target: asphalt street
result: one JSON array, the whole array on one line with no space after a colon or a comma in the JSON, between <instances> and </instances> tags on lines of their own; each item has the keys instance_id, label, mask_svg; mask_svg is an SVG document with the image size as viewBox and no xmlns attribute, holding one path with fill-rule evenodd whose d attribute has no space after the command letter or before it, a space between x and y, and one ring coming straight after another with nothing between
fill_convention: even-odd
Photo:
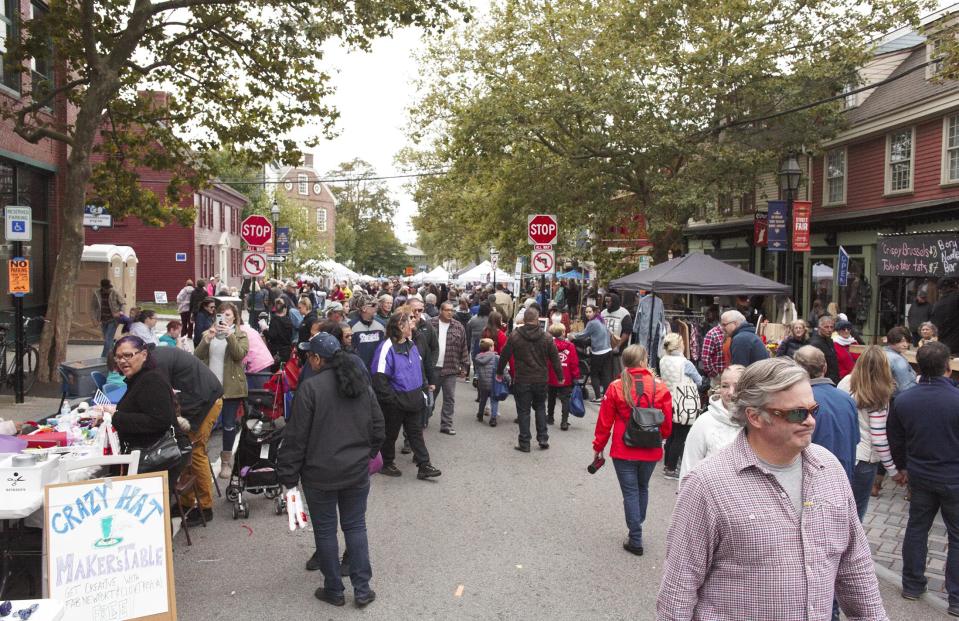
<instances>
[{"instance_id":1,"label":"asphalt street","mask_svg":"<svg viewBox=\"0 0 959 621\"><path fill-rule=\"evenodd\" d=\"M215 519L205 528L192 529L193 547L187 546L181 532L174 544L178 617L187 621L277 619L289 621L331 619L653 619L665 549L665 538L675 498L676 482L662 478L660 467L654 475L644 535L645 557L636 557L621 549L626 533L620 492L611 463L594 475L587 474L597 407L588 403L585 419L574 419L569 432L550 426L551 448L525 454L514 450L517 429L512 398L501 404L501 422L495 429L476 421L475 393L466 382L458 382L455 437L439 434L438 409L425 436L433 462L444 474L433 481L417 481L409 456L398 455L402 478L373 477L367 519L376 601L362 611L353 606L347 578L347 606L338 609L315 599L312 592L323 583L319 572L305 572L304 565L314 549L311 529L290 533L286 516L275 516L272 503L261 496L250 496L251 518L233 521L225 498L215 498ZM945 614L923 602L902 601L895 586L880 581L889 617L894 620L947 618Z\"/></svg>"}]
</instances>

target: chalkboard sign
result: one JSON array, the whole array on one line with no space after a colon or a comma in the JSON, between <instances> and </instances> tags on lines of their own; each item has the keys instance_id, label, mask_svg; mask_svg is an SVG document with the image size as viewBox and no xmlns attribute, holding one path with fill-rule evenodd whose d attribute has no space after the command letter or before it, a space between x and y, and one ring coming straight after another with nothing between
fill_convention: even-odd
<instances>
[{"instance_id":1,"label":"chalkboard sign","mask_svg":"<svg viewBox=\"0 0 959 621\"><path fill-rule=\"evenodd\" d=\"M145 621L175 621L177 617L174 587L167 472L151 473L45 486L45 528L47 559L47 584L49 597L63 603L66 611L65 618L71 621L123 621L137 619Z\"/></svg>"},{"instance_id":2,"label":"chalkboard sign","mask_svg":"<svg viewBox=\"0 0 959 621\"><path fill-rule=\"evenodd\" d=\"M881 276L926 277L959 277L959 234L953 233L925 234L880 237L878 241L877 258L877 273Z\"/></svg>"}]
</instances>

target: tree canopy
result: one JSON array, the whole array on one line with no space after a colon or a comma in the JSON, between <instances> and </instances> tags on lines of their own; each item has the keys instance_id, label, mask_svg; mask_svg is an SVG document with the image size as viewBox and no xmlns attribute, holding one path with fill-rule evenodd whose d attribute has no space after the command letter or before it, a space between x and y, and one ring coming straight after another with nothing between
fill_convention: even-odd
<instances>
[{"instance_id":1,"label":"tree canopy","mask_svg":"<svg viewBox=\"0 0 959 621\"><path fill-rule=\"evenodd\" d=\"M815 147L843 127L840 101L781 116L774 113L834 95L856 80L857 72L870 53L869 40L893 26L915 22L920 3L909 0L776 0L697 2L682 0L502 0L493 4L488 20L450 31L424 54L420 96L410 115L414 146L404 154L405 161L429 170L444 169L446 174L418 178L413 192L421 210L414 223L425 251L435 255L442 247L467 260L492 243L508 252L524 252L527 213L553 213L559 215L561 254L582 253L584 230L598 236L630 215L615 198L630 194L632 204L647 217L652 233L681 225L692 213L715 205L716 196L753 190L758 175L773 171L787 151Z\"/></svg>"}]
</instances>

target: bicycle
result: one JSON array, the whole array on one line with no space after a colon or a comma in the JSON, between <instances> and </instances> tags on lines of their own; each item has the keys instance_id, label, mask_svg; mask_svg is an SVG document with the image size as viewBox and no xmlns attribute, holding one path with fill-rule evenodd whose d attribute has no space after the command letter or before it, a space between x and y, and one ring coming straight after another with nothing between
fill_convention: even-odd
<instances>
[{"instance_id":1,"label":"bicycle","mask_svg":"<svg viewBox=\"0 0 959 621\"><path fill-rule=\"evenodd\" d=\"M25 344L22 359L18 362L15 351L15 343L7 341L7 336L13 325L0 323L0 392L8 388L12 391L16 392L16 378L18 369L23 367L23 393L27 394L31 389L36 381L39 358L39 352L36 346L29 344ZM42 317L25 317L23 321L25 335L32 321L47 321ZM12 351L8 357L8 350Z\"/></svg>"}]
</instances>

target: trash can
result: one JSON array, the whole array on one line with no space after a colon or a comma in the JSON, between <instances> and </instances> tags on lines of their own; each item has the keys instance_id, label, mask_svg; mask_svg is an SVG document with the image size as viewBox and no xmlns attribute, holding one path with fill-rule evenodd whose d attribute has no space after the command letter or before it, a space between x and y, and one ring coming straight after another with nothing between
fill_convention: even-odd
<instances>
[{"instance_id":1,"label":"trash can","mask_svg":"<svg viewBox=\"0 0 959 621\"><path fill-rule=\"evenodd\" d=\"M65 383L64 390L69 398L93 396L96 392L97 386L91 375L97 371L105 375L107 374L107 366L106 359L102 357L83 360L64 362L59 366Z\"/></svg>"}]
</instances>

